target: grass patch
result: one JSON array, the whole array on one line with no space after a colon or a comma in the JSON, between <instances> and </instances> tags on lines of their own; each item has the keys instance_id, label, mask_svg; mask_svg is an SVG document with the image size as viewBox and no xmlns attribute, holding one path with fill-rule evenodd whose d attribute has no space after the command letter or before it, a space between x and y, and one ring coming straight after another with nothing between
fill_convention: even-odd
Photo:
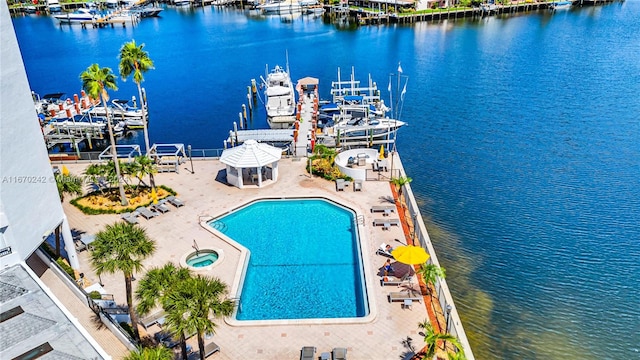
<instances>
[{"instance_id":1,"label":"grass patch","mask_svg":"<svg viewBox=\"0 0 640 360\"><path fill-rule=\"evenodd\" d=\"M145 187L130 186L125 188L125 192L128 202L128 206L122 206L120 201L118 188L112 188L95 191L84 196L72 200L71 203L85 214L89 215L106 214L116 214L133 211L139 207L144 207L152 204L153 200L151 196L151 188ZM159 200L168 196L178 194L167 186L161 185L156 188L157 197Z\"/></svg>"}]
</instances>

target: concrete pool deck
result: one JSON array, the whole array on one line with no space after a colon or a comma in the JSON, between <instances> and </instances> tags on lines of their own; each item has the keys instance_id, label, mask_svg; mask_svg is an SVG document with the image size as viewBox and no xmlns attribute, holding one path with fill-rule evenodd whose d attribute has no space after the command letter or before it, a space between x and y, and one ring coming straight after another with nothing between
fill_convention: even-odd
<instances>
[{"instance_id":1,"label":"concrete pool deck","mask_svg":"<svg viewBox=\"0 0 640 360\"><path fill-rule=\"evenodd\" d=\"M335 347L347 347L349 359L402 359L409 351L402 342L411 336L416 351L423 347L422 336L418 335L418 324L428 318L425 305L413 303L412 309L403 309L400 302L388 303L387 294L402 290L395 286L381 287L376 273L387 259L375 253L381 243L400 245L397 239L404 243L405 237L402 226L391 226L389 230L373 225L373 220L382 216L369 211L374 206L393 204L393 195L388 181L366 181L362 191L355 192L351 186L338 193L333 182L310 176L305 172L305 160L283 159L279 163L280 174L277 182L259 188L255 187L236 188L218 180L224 172L224 165L216 160L199 160L193 162L194 174L189 163L183 164L179 173L156 173L156 183L171 187L186 205L179 208L171 207L169 212L148 220L138 216L141 225L158 245L155 254L144 262L146 268L161 266L170 261L177 265L185 254L193 252L194 239L200 249L221 249L224 253L224 261L202 274L216 276L229 285L229 290L236 280L241 254L239 249L201 226L203 220L222 214L250 201L265 197L324 197L354 209L365 220L359 226L372 315L371 322L355 324L334 324L329 321L316 324L292 324L257 326L232 326L222 319L215 321L218 326L212 340L222 348L211 359L298 359L302 346L315 346L319 353L328 352ZM120 219L119 215L85 215L66 201L63 206L73 230L94 234ZM104 275L100 278L107 293L113 294L117 303L126 304L123 274ZM88 283L98 283L99 279L89 265L87 251L78 254L81 266ZM88 164L65 164L72 174L81 175ZM161 329L155 325L149 328L150 335ZM197 345L195 337L188 341L196 349ZM110 352L109 345L102 344L106 351ZM419 288L414 276L413 287ZM114 358L120 358L119 353L113 353ZM137 279L144 274L136 274Z\"/></svg>"}]
</instances>

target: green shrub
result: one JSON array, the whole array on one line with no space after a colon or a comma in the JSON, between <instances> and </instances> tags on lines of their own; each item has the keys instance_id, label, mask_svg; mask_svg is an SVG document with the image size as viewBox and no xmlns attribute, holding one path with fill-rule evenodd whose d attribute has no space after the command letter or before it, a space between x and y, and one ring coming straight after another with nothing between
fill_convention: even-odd
<instances>
[{"instance_id":1,"label":"green shrub","mask_svg":"<svg viewBox=\"0 0 640 360\"><path fill-rule=\"evenodd\" d=\"M126 322L120 322L119 324L122 329L127 333L128 333L131 338L133 338L134 337L132 328L130 324Z\"/></svg>"},{"instance_id":2,"label":"green shrub","mask_svg":"<svg viewBox=\"0 0 640 360\"><path fill-rule=\"evenodd\" d=\"M102 299L102 297L101 293L95 290L93 291L92 291L88 294L91 299L98 300Z\"/></svg>"},{"instance_id":3,"label":"green shrub","mask_svg":"<svg viewBox=\"0 0 640 360\"><path fill-rule=\"evenodd\" d=\"M124 208L116 210L112 209L99 209L88 207L81 205L78 201L87 197L94 195L102 195L102 191L98 190L72 200L69 202L80 210L85 214L89 215L110 214L116 214L135 211L135 209L141 206L146 206L151 205L152 201L146 204L139 204L134 207ZM163 189L172 195L177 195L177 192L165 185L161 185L157 187ZM137 189L137 186L128 186L127 189Z\"/></svg>"},{"instance_id":4,"label":"green shrub","mask_svg":"<svg viewBox=\"0 0 640 360\"><path fill-rule=\"evenodd\" d=\"M71 266L66 263L64 259L65 258L58 258L57 260L56 258L56 263L73 279L75 280L75 272Z\"/></svg>"}]
</instances>

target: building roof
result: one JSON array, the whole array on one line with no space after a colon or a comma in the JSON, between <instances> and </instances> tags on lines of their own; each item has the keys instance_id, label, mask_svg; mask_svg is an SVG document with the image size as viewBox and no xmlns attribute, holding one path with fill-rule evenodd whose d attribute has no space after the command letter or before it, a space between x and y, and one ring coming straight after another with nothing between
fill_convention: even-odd
<instances>
[{"instance_id":1,"label":"building roof","mask_svg":"<svg viewBox=\"0 0 640 360\"><path fill-rule=\"evenodd\" d=\"M0 334L0 359L11 359L27 354L31 355L38 354L44 359L100 359L104 358L92 345L88 340L89 336L84 329L76 326L59 306L39 284L25 268L22 264L16 264L7 268L0 270Z\"/></svg>"},{"instance_id":2,"label":"building roof","mask_svg":"<svg viewBox=\"0 0 640 360\"><path fill-rule=\"evenodd\" d=\"M275 162L281 159L282 154L282 150L267 144L257 142L256 140L251 139L245 141L242 145L232 148L224 150L220 158L220 161L225 164L237 168L252 168L264 166Z\"/></svg>"}]
</instances>

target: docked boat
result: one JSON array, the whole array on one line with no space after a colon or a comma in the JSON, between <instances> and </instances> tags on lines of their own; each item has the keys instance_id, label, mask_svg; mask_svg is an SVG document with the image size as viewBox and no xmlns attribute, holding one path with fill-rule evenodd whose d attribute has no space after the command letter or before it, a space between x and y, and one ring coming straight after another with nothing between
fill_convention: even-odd
<instances>
[{"instance_id":1,"label":"docked boat","mask_svg":"<svg viewBox=\"0 0 640 360\"><path fill-rule=\"evenodd\" d=\"M282 15L287 14L302 13L302 5L296 0L283 0L285 1L280 1L268 3L257 6L257 8L266 14L278 14Z\"/></svg>"},{"instance_id":2,"label":"docked boat","mask_svg":"<svg viewBox=\"0 0 640 360\"><path fill-rule=\"evenodd\" d=\"M273 70L267 74L266 79L262 78L264 88L265 100L265 106L267 115L267 119L273 129L270 119L274 118L291 117L295 114L295 93L293 84L290 77L289 69L284 69L278 65Z\"/></svg>"},{"instance_id":3,"label":"docked boat","mask_svg":"<svg viewBox=\"0 0 640 360\"><path fill-rule=\"evenodd\" d=\"M558 10L563 10L570 9L573 3L572 1L555 1L550 3L549 4L549 10L553 11Z\"/></svg>"},{"instance_id":4,"label":"docked boat","mask_svg":"<svg viewBox=\"0 0 640 360\"><path fill-rule=\"evenodd\" d=\"M97 20L99 17L98 13L94 10L89 9L85 8L80 8L71 13L67 13L52 15L57 20L62 24L66 24L81 23L87 21Z\"/></svg>"},{"instance_id":5,"label":"docked boat","mask_svg":"<svg viewBox=\"0 0 640 360\"><path fill-rule=\"evenodd\" d=\"M114 122L122 120L129 129L143 128L144 127L142 110L135 105L131 104L129 100L114 99L111 106L108 106L109 112ZM88 113L93 116L103 117L106 116L106 111L104 106L97 106L89 109Z\"/></svg>"},{"instance_id":6,"label":"docked boat","mask_svg":"<svg viewBox=\"0 0 640 360\"><path fill-rule=\"evenodd\" d=\"M62 11L62 8L60 4L59 0L47 0L47 8L50 13L57 13Z\"/></svg>"},{"instance_id":7,"label":"docked boat","mask_svg":"<svg viewBox=\"0 0 640 360\"><path fill-rule=\"evenodd\" d=\"M191 6L191 0L174 0L174 2L173 2L175 6Z\"/></svg>"},{"instance_id":8,"label":"docked boat","mask_svg":"<svg viewBox=\"0 0 640 360\"><path fill-rule=\"evenodd\" d=\"M150 6L134 6L129 9L130 12L136 13L138 14L140 18L153 17L157 17L164 9L160 7Z\"/></svg>"},{"instance_id":9,"label":"docked boat","mask_svg":"<svg viewBox=\"0 0 640 360\"><path fill-rule=\"evenodd\" d=\"M318 128L322 130L318 137L319 143L333 144L332 143L350 146L370 146L375 143L386 142L390 143L395 141L396 131L407 124L395 118L390 118L386 115L391 109L386 106L380 96L380 91L369 75L368 84L361 84L359 80L356 80L353 71L349 80L342 81L340 77L340 70L338 70L338 81L334 81L331 88L332 102L321 107L318 119Z\"/></svg>"}]
</instances>

